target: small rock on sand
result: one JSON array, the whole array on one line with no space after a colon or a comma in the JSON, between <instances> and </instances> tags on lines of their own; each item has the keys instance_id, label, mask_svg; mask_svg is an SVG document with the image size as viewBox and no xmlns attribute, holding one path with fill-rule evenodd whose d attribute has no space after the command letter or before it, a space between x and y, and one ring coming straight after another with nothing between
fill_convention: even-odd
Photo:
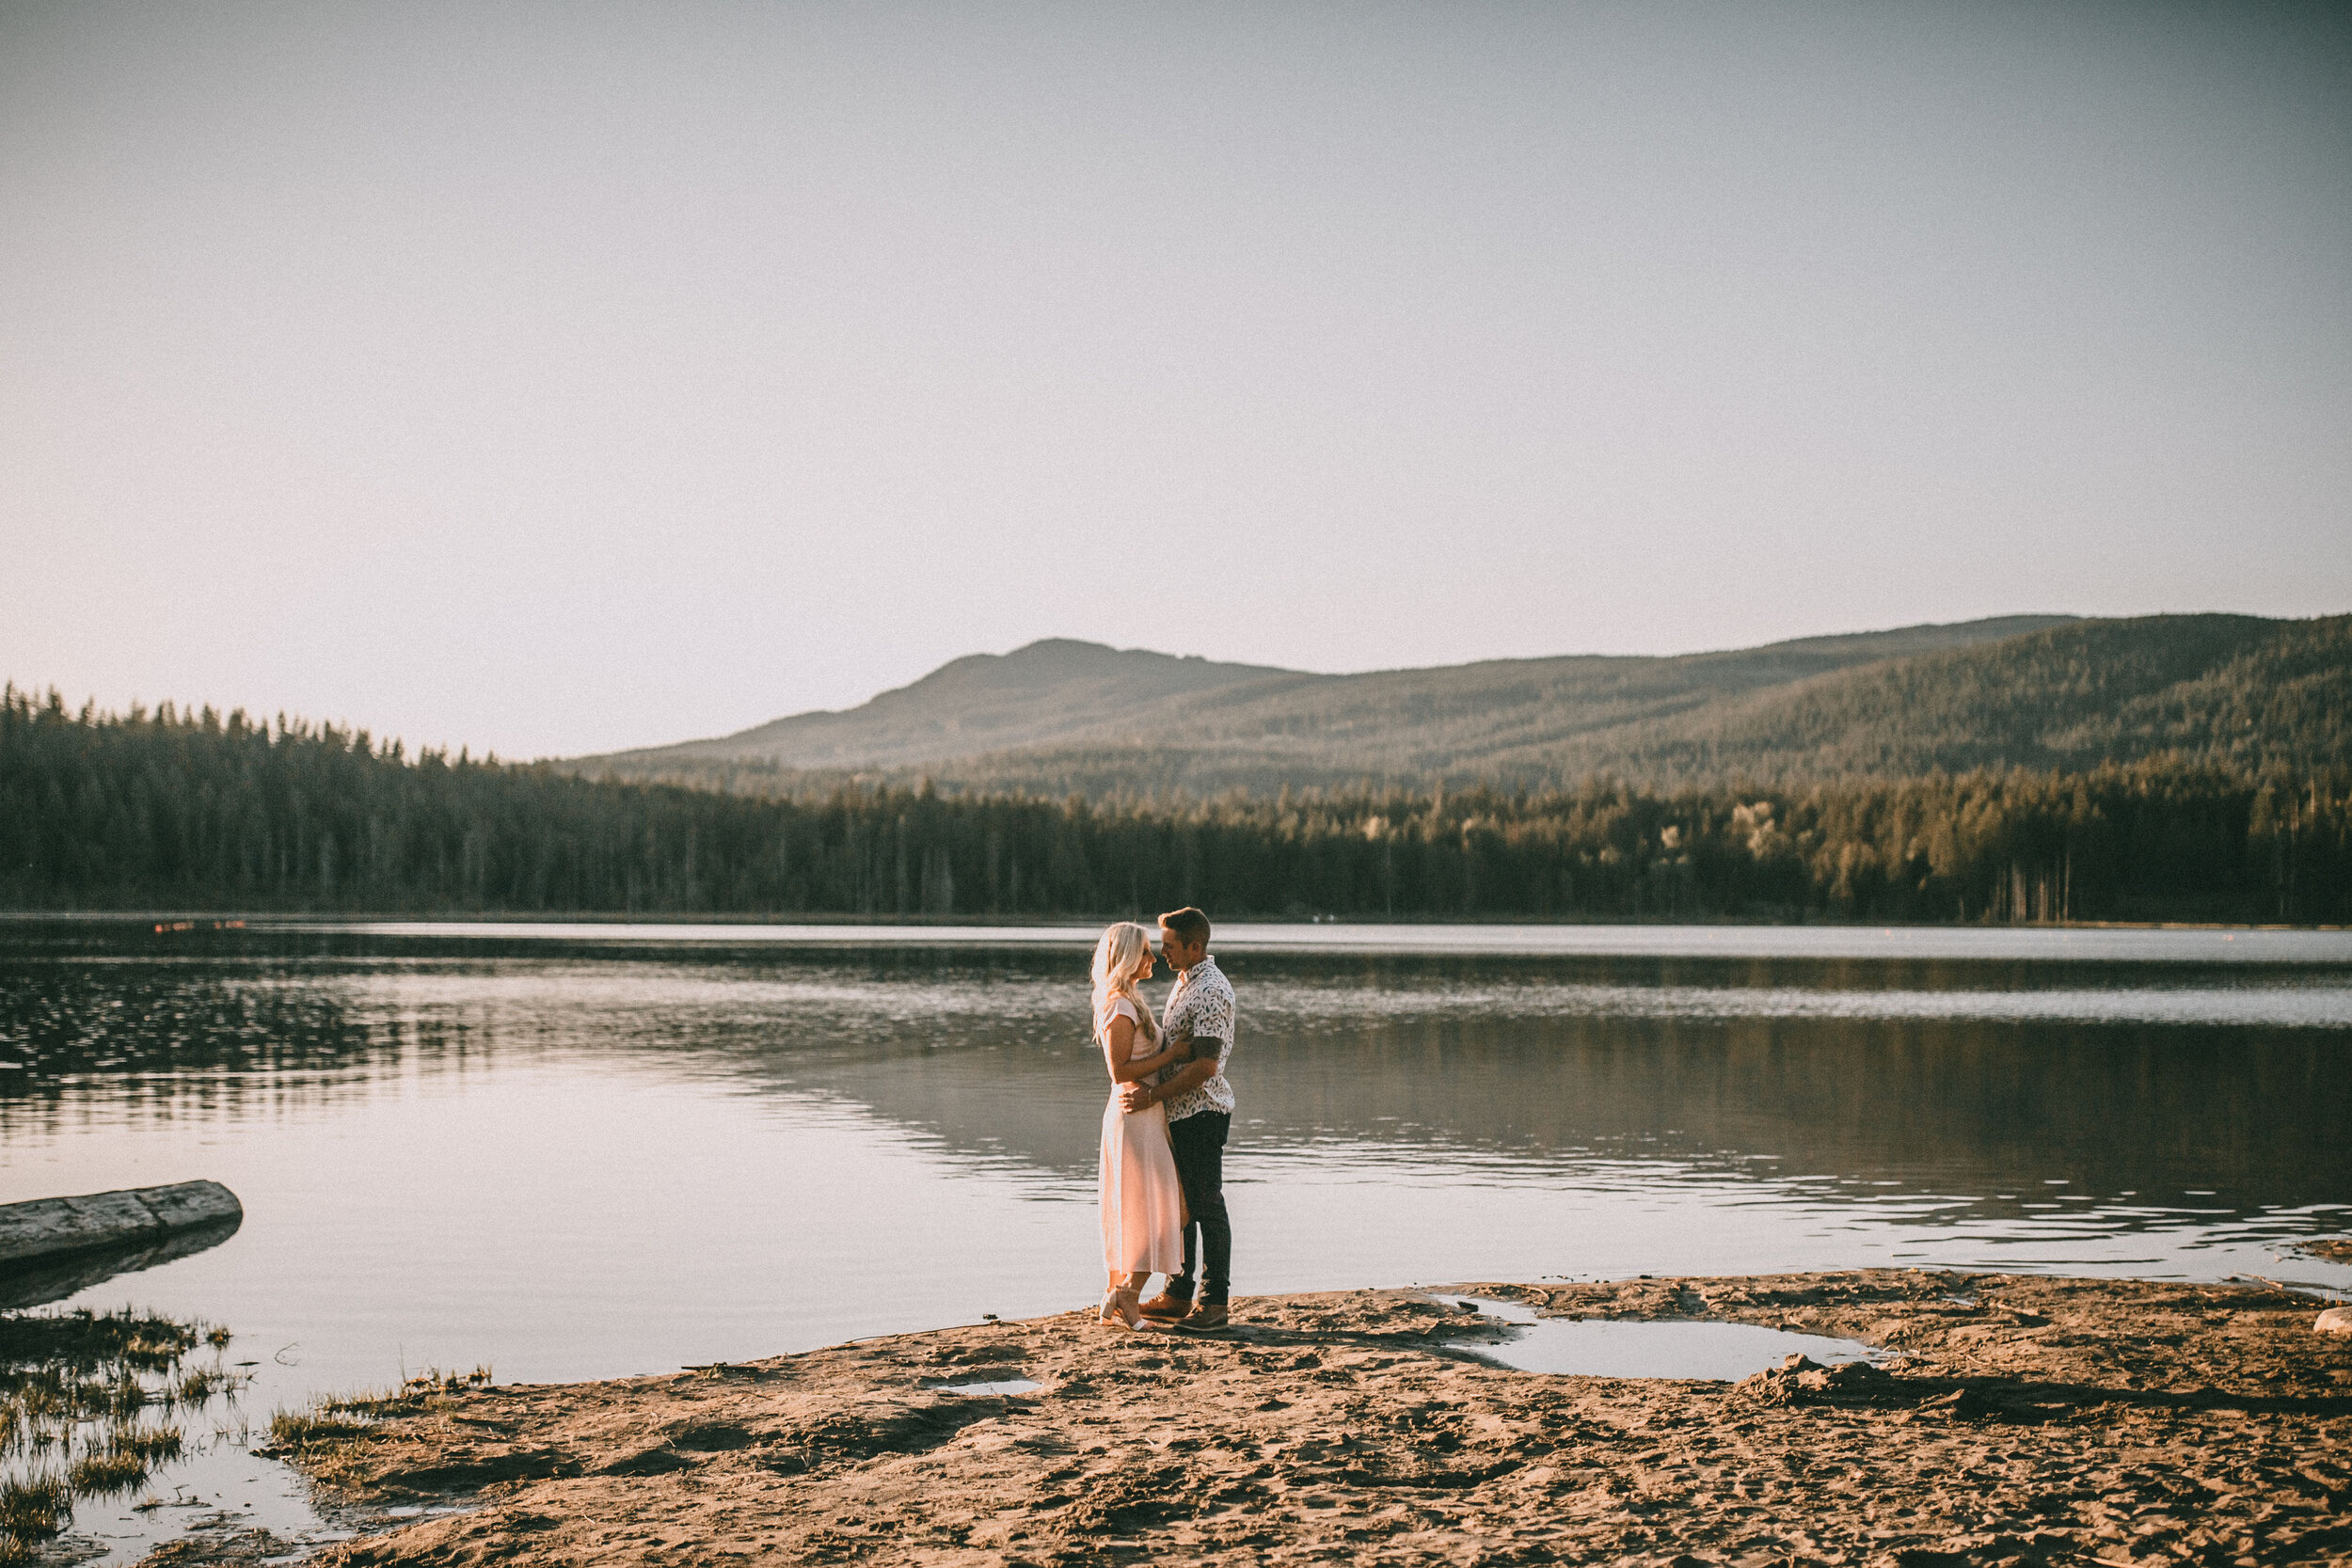
<instances>
[{"instance_id":1,"label":"small rock on sand","mask_svg":"<svg viewBox=\"0 0 2352 1568\"><path fill-rule=\"evenodd\" d=\"M2323 1333L2352 1334L2352 1307L2337 1307L2328 1308L2319 1314L2314 1323L2315 1330Z\"/></svg>"}]
</instances>

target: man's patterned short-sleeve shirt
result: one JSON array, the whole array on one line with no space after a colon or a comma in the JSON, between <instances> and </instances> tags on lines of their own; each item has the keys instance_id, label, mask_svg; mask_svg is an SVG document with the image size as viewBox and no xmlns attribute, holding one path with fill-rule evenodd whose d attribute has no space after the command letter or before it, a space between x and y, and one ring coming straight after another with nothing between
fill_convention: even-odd
<instances>
[{"instance_id":1,"label":"man's patterned short-sleeve shirt","mask_svg":"<svg viewBox=\"0 0 2352 1568\"><path fill-rule=\"evenodd\" d=\"M1183 1034L1200 1042L1213 1038L1220 1042L1215 1073L1197 1087L1166 1101L1168 1118L1172 1121L1205 1111L1233 1112L1235 1101L1225 1073L1234 1040L1235 1006L1232 990L1212 957L1205 957L1179 978L1164 1011L1162 1037L1169 1040Z\"/></svg>"}]
</instances>

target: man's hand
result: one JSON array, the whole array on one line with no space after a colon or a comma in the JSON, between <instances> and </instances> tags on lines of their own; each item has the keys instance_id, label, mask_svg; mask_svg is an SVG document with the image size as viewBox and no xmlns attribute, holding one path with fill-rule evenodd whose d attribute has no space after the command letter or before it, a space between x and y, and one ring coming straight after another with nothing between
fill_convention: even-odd
<instances>
[{"instance_id":1,"label":"man's hand","mask_svg":"<svg viewBox=\"0 0 2352 1568\"><path fill-rule=\"evenodd\" d=\"M1139 1082L1132 1082L1120 1086L1120 1098L1123 1110L1130 1115L1149 1108L1153 1103L1152 1091L1150 1086Z\"/></svg>"},{"instance_id":2,"label":"man's hand","mask_svg":"<svg viewBox=\"0 0 2352 1568\"><path fill-rule=\"evenodd\" d=\"M1168 1048L1175 1061L1181 1063L1189 1063L1195 1059L1192 1036L1172 1036L1168 1042Z\"/></svg>"}]
</instances>

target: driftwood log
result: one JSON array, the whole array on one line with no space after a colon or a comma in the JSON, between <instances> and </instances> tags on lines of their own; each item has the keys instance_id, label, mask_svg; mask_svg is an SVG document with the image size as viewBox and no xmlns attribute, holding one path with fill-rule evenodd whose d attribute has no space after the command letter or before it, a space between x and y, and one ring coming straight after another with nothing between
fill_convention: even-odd
<instances>
[{"instance_id":1,"label":"driftwood log","mask_svg":"<svg viewBox=\"0 0 2352 1568\"><path fill-rule=\"evenodd\" d=\"M0 1205L0 1278L28 1270L59 1256L101 1249L140 1247L159 1243L176 1232L234 1227L244 1215L240 1202L227 1187L213 1180L199 1181Z\"/></svg>"}]
</instances>

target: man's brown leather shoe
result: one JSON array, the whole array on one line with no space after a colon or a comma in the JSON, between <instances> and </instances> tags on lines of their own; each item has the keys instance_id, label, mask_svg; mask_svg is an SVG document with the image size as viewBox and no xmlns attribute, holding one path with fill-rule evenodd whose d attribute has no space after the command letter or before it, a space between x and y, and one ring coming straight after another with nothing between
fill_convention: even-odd
<instances>
[{"instance_id":1,"label":"man's brown leather shoe","mask_svg":"<svg viewBox=\"0 0 2352 1568\"><path fill-rule=\"evenodd\" d=\"M1179 1326L1190 1330L1212 1330L1226 1327L1228 1321L1228 1306L1222 1303L1213 1304L1203 1303L1193 1307Z\"/></svg>"},{"instance_id":2,"label":"man's brown leather shoe","mask_svg":"<svg viewBox=\"0 0 2352 1568\"><path fill-rule=\"evenodd\" d=\"M1143 1316L1153 1320L1171 1323L1185 1320L1195 1309L1190 1300L1163 1293L1143 1303L1139 1309Z\"/></svg>"}]
</instances>

